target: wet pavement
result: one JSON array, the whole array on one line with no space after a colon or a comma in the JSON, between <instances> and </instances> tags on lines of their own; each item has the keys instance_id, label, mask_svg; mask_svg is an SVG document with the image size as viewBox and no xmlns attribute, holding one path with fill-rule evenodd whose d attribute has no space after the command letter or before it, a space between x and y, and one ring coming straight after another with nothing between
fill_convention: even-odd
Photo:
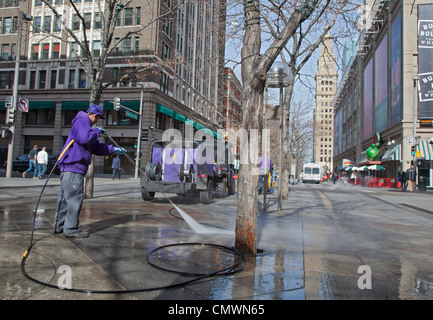
<instances>
[{"instance_id":1,"label":"wet pavement","mask_svg":"<svg viewBox=\"0 0 433 320\"><path fill-rule=\"evenodd\" d=\"M57 175L48 182L37 211L35 222L34 244L25 262L25 272L38 281L50 283L54 288L31 281L23 275L20 265L24 251L30 246L33 214L44 180L13 178L0 178L0 299L54 300L146 299L169 300L262 300L433 299L433 191L412 193L395 190L375 189L325 183L320 185L302 184L290 186L289 200L283 200L283 211L277 211L277 193L267 195L267 212L260 211L258 218L258 240L259 254L242 257L233 252L236 209L236 195L221 199L217 198L209 205L202 205L196 196L170 196L171 200L202 226L204 233L195 233L165 198L159 193L153 202L144 202L141 198L138 179L111 180L108 176L96 176L94 199L85 199L80 217L80 224L91 236L84 239L67 239L61 234L54 235L52 226L59 182ZM205 276L235 266L235 273ZM64 286L91 292L78 292L56 289Z\"/></svg>"}]
</instances>

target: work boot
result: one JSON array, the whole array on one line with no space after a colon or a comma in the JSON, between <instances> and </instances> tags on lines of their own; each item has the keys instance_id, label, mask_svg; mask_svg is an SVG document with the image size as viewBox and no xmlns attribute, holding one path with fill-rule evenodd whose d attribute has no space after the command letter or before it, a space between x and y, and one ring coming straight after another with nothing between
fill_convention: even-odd
<instances>
[{"instance_id":1,"label":"work boot","mask_svg":"<svg viewBox=\"0 0 433 320\"><path fill-rule=\"evenodd\" d=\"M70 238L84 238L89 237L89 234L88 233L83 231L78 231L80 232L68 233L70 234L65 234L64 233L65 237Z\"/></svg>"},{"instance_id":2,"label":"work boot","mask_svg":"<svg viewBox=\"0 0 433 320\"><path fill-rule=\"evenodd\" d=\"M24 177L25 179L26 174L24 171L22 174L23 179Z\"/></svg>"}]
</instances>

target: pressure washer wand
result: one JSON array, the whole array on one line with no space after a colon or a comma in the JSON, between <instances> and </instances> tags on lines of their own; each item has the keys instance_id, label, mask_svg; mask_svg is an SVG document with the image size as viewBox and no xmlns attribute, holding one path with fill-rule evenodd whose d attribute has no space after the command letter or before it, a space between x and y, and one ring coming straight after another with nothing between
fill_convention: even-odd
<instances>
[{"instance_id":1,"label":"pressure washer wand","mask_svg":"<svg viewBox=\"0 0 433 320\"><path fill-rule=\"evenodd\" d=\"M128 153L123 153L123 154L134 166L138 168L138 169L142 174L146 176L145 172L141 170L142 169L138 166L136 164L127 154ZM109 138L114 145L119 148L121 148L117 142L109 135L105 132L104 132L101 134L105 137Z\"/></svg>"}]
</instances>

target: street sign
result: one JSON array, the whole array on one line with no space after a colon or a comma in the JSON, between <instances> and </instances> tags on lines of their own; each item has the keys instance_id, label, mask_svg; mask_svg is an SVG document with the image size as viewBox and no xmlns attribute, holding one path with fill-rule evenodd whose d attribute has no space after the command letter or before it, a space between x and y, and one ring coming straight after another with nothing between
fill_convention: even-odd
<instances>
[{"instance_id":1,"label":"street sign","mask_svg":"<svg viewBox=\"0 0 433 320\"><path fill-rule=\"evenodd\" d=\"M13 106L13 96L7 96L5 99L5 107L6 109L14 107Z\"/></svg>"},{"instance_id":2,"label":"street sign","mask_svg":"<svg viewBox=\"0 0 433 320\"><path fill-rule=\"evenodd\" d=\"M19 110L23 112L28 112L29 110L29 103L28 99L23 98L19 98L18 105Z\"/></svg>"},{"instance_id":3,"label":"street sign","mask_svg":"<svg viewBox=\"0 0 433 320\"><path fill-rule=\"evenodd\" d=\"M414 144L414 141L413 136L407 136L407 144Z\"/></svg>"},{"instance_id":4,"label":"street sign","mask_svg":"<svg viewBox=\"0 0 433 320\"><path fill-rule=\"evenodd\" d=\"M125 115L130 118L137 120L138 120L138 115L128 111L126 111Z\"/></svg>"},{"instance_id":5,"label":"street sign","mask_svg":"<svg viewBox=\"0 0 433 320\"><path fill-rule=\"evenodd\" d=\"M141 141L148 141L148 129L143 129L142 132Z\"/></svg>"}]
</instances>

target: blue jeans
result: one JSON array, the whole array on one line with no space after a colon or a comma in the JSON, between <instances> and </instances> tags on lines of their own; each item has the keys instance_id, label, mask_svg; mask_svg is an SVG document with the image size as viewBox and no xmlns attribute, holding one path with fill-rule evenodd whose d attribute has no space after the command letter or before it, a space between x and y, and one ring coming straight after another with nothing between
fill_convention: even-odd
<instances>
[{"instance_id":1,"label":"blue jeans","mask_svg":"<svg viewBox=\"0 0 433 320\"><path fill-rule=\"evenodd\" d=\"M37 163L34 163L34 160L29 160L29 168L24 172L27 173L33 170L34 170L34 176L32 177L37 177L38 168Z\"/></svg>"},{"instance_id":2,"label":"blue jeans","mask_svg":"<svg viewBox=\"0 0 433 320\"><path fill-rule=\"evenodd\" d=\"M38 177L40 178L44 175L47 170L47 165L45 164L38 164Z\"/></svg>"}]
</instances>

